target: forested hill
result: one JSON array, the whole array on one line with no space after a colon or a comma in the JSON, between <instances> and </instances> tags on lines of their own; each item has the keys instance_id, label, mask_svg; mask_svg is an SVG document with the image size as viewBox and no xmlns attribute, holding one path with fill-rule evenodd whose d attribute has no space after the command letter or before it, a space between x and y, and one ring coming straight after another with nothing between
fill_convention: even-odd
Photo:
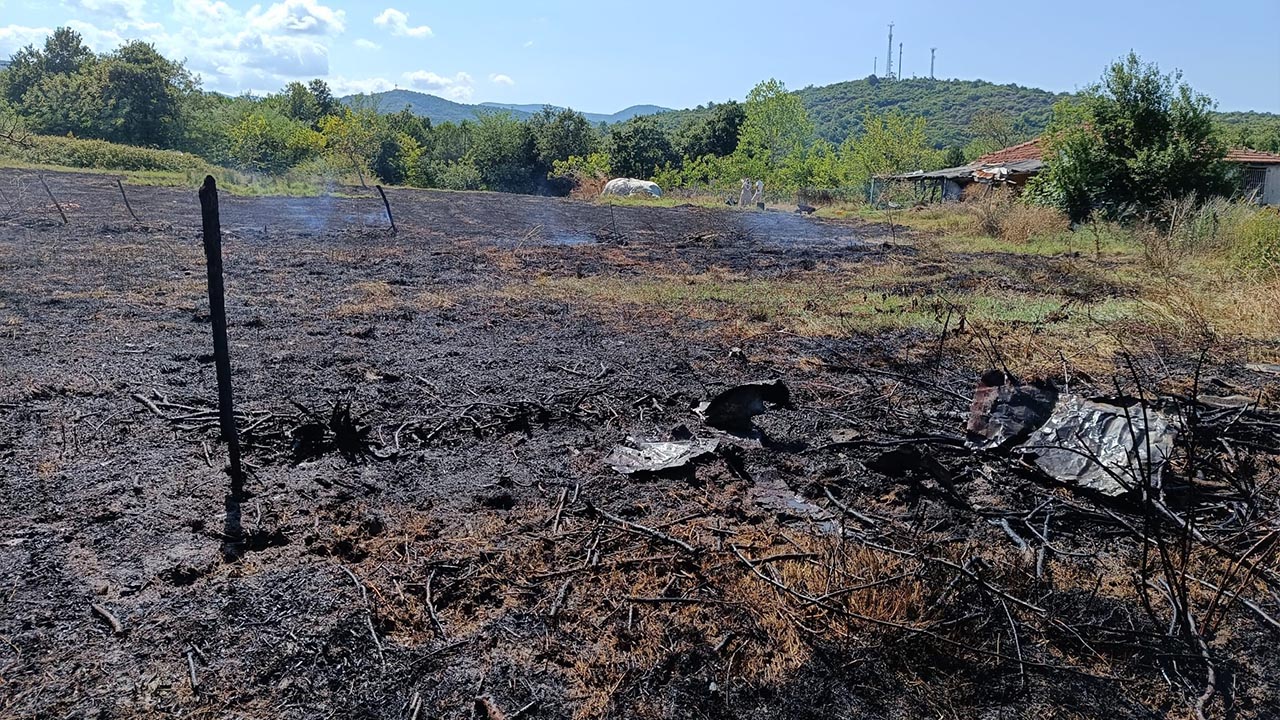
<instances>
[{"instance_id":1,"label":"forested hill","mask_svg":"<svg viewBox=\"0 0 1280 720\"><path fill-rule=\"evenodd\" d=\"M524 120L541 110L544 106L535 104L521 105L493 103L472 104L458 103L437 96L404 89L398 89L367 95L354 95L341 98L341 102L348 105L367 103L385 113L395 113L407 107L415 114L429 118L435 123L475 120L479 112L507 111L518 120ZM591 124L623 122L637 116L664 113L669 109L651 105L636 105L612 114L594 113L582 113Z\"/></svg>"},{"instance_id":2,"label":"forested hill","mask_svg":"<svg viewBox=\"0 0 1280 720\"><path fill-rule=\"evenodd\" d=\"M1016 85L999 85L983 81L912 79L892 81L871 77L819 87L811 86L797 90L819 135L836 144L861 131L863 118L868 111L885 112L896 108L908 115L921 115L927 119L926 130L930 143L939 148L965 146L975 137L970 125L974 116L988 110L1011 120L1010 139L1018 141L1035 136L1046 126L1051 116L1053 103L1070 96ZM707 114L709 110L701 106L695 109L668 113L660 117L660 124L671 129L678 127L691 116Z\"/></svg>"},{"instance_id":3,"label":"forested hill","mask_svg":"<svg viewBox=\"0 0 1280 720\"><path fill-rule=\"evenodd\" d=\"M908 115L925 116L928 141L936 148L964 148L984 132L973 125L974 116L996 115L1009 121L1001 126L998 138L988 135L985 150L1030 139L1041 133L1051 118L1053 104L1071 95L1011 84L1000 85L979 80L946 80L912 79L893 81L871 77L819 87L811 86L797 90L820 136L836 144L861 132L863 118L868 111L883 112L898 109ZM475 120L478 112L507 111L518 120L525 120L542 107L537 105L465 104L414 91L399 89L375 94L349 96L341 99L346 105L366 103L387 114L409 107L412 112L437 122ZM1228 143L1280 153L1280 115L1252 112L1217 113ZM657 115L659 125L673 133L689 121L711 115L709 106L674 111L651 105L637 105L612 114L583 113L590 124L623 122L641 115Z\"/></svg>"},{"instance_id":4,"label":"forested hill","mask_svg":"<svg viewBox=\"0 0 1280 720\"><path fill-rule=\"evenodd\" d=\"M1044 129L1050 119L1054 103L1069 96L1012 84L999 85L979 80L952 80L906 79L898 81L883 80L873 77L819 87L810 86L798 91L820 135L836 144L861 131L862 120L868 109L883 112L897 108L909 115L926 117L929 140L937 147L962 147L973 139L969 123L981 111L995 111L1011 118L1013 134L1019 138L1034 136Z\"/></svg>"}]
</instances>

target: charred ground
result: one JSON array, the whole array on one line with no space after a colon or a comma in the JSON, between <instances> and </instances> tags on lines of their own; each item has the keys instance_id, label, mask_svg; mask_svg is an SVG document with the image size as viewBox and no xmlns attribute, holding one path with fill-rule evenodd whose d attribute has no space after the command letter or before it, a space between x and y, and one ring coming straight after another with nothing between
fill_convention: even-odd
<instances>
[{"instance_id":1,"label":"charred ground","mask_svg":"<svg viewBox=\"0 0 1280 720\"><path fill-rule=\"evenodd\" d=\"M1274 376L1242 368L1240 346L1205 347L1125 318L1128 334L1068 357L1075 331L1054 334L1061 315L1125 306L1134 292L1106 263L994 253L977 256L931 252L882 226L690 207L642 208L491 194L390 192L400 233L388 234L380 201L368 197L222 198L232 361L252 498L229 499L214 415L214 382L195 190L129 188L140 223L128 217L113 181L89 175L48 176L71 222L65 226L30 177L0 174L11 208L0 229L0 711L11 717L515 717L1181 717L1191 715L1213 669L1209 715L1264 719L1277 713L1276 578ZM972 452L959 444L972 388L981 370L1007 361L1032 372L1057 365L1057 381L1083 393L1161 396L1195 424L1169 472L1171 517L1153 518L1148 506L1062 488L1010 457ZM753 437L727 436L703 425L691 408L725 386L775 377L789 385L792 403L759 416ZM648 477L622 477L603 462L616 443L685 433L722 439L719 453L691 468ZM1035 317L980 313L954 299L994 286L1014 301L1038 293L1057 298ZM1187 598L1171 591L1149 557L1170 542L1192 584ZM1255 400L1224 414L1200 401L1202 387ZM1169 601L1195 607L1196 633L1178 628ZM1112 360L1112 344L1131 346L1132 365ZM1188 517L1200 537L1179 546Z\"/></svg>"}]
</instances>

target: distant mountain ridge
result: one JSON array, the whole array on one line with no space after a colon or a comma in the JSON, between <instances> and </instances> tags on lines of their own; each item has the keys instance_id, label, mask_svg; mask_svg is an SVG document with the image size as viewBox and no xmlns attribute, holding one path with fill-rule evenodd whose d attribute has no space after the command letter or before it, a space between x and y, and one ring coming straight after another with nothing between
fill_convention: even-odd
<instances>
[{"instance_id":1,"label":"distant mountain ridge","mask_svg":"<svg viewBox=\"0 0 1280 720\"><path fill-rule=\"evenodd\" d=\"M873 76L824 86L810 86L794 91L803 102L820 136L834 143L861 132L863 119L868 110L880 113L897 109L908 115L924 116L928 141L936 147L964 147L974 139L969 122L983 109L1007 114L1012 122L1011 143L1035 137L1045 130L1056 102L1073 97L1071 93L1058 93L1012 84L996 84L979 80L939 80L924 78L893 80ZM381 93L344 97L342 102L373 102L381 112L397 112L408 105L412 112L431 118L433 122L474 120L478 112L506 111L523 120L542 109L542 105L489 103L465 104L410 90L395 90ZM1229 142L1262 150L1280 151L1280 115L1255 112L1216 113L1217 121L1230 130ZM656 115L659 125L672 132L690 120L708 116L712 111L707 105L678 111L651 105L636 105L611 115L584 113L590 122L612 124L643 115Z\"/></svg>"},{"instance_id":2,"label":"distant mountain ridge","mask_svg":"<svg viewBox=\"0 0 1280 720\"><path fill-rule=\"evenodd\" d=\"M398 112L407 106L415 114L430 118L434 123L474 120L478 113L501 111L509 112L518 119L525 119L543 110L544 104L508 104L487 102L479 104L458 103L433 95L410 90L397 89L378 93L351 95L339 99L345 104L370 103L381 112L389 113ZM635 105L611 114L582 112L585 118L593 124L603 123L610 124L622 122L641 115L650 115L671 112L671 109L653 105ZM551 106L555 109L562 109L557 106Z\"/></svg>"}]
</instances>

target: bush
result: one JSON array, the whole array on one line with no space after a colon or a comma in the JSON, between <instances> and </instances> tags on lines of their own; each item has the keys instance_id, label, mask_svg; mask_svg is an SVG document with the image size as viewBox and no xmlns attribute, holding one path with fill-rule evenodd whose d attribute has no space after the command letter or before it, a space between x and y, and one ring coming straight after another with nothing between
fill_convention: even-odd
<instances>
[{"instance_id":1,"label":"bush","mask_svg":"<svg viewBox=\"0 0 1280 720\"><path fill-rule=\"evenodd\" d=\"M1015 202L1010 204L1007 210L999 220L998 227L999 236L1006 241L1016 243L1025 243L1034 237L1057 234L1068 231L1070 227L1067 217L1056 209L1022 202Z\"/></svg>"},{"instance_id":2,"label":"bush","mask_svg":"<svg viewBox=\"0 0 1280 720\"><path fill-rule=\"evenodd\" d=\"M6 150L10 157L25 162L69 167L127 171L205 172L210 164L197 156L176 151L141 148L97 140L87 140L69 137L53 136L33 136L25 146L9 146Z\"/></svg>"},{"instance_id":3,"label":"bush","mask_svg":"<svg viewBox=\"0 0 1280 720\"><path fill-rule=\"evenodd\" d=\"M1251 211L1236 220L1225 232L1228 237L1231 258L1236 264L1245 269L1280 274L1280 209L1265 207L1257 208L1249 207Z\"/></svg>"}]
</instances>

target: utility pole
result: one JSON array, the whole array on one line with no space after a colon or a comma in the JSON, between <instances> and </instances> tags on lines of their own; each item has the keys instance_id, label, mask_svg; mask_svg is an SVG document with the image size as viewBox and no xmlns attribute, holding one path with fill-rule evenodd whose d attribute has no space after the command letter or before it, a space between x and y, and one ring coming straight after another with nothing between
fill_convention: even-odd
<instances>
[{"instance_id":1,"label":"utility pole","mask_svg":"<svg viewBox=\"0 0 1280 720\"><path fill-rule=\"evenodd\" d=\"M890 22L889 25L889 44L886 65L886 77L891 80L894 79L892 44L894 23Z\"/></svg>"},{"instance_id":2,"label":"utility pole","mask_svg":"<svg viewBox=\"0 0 1280 720\"><path fill-rule=\"evenodd\" d=\"M930 79L935 79L934 69L935 65L935 58L937 47L932 47L934 48L930 48L931 52L930 69Z\"/></svg>"},{"instance_id":3,"label":"utility pole","mask_svg":"<svg viewBox=\"0 0 1280 720\"><path fill-rule=\"evenodd\" d=\"M900 42L899 45L898 70L899 77L901 77L903 73L902 58L902 51L903 43Z\"/></svg>"}]
</instances>

